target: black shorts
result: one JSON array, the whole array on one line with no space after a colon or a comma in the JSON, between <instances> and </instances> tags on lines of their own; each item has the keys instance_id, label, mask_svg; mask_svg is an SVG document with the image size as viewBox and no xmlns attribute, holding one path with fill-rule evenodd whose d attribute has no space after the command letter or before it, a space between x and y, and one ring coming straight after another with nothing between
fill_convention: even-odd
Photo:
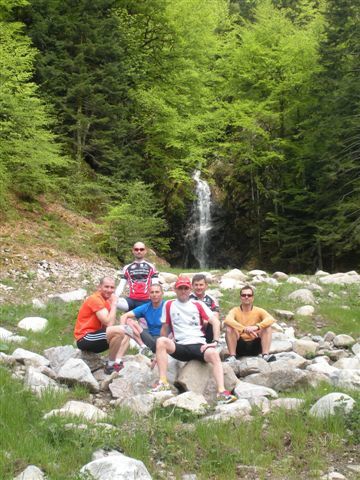
<instances>
[{"instance_id":1,"label":"black shorts","mask_svg":"<svg viewBox=\"0 0 360 480\"><path fill-rule=\"evenodd\" d=\"M134 309L135 308L142 305L146 303L149 303L150 300L149 299L145 300L138 300L127 297L126 298L126 302L127 302L129 307L129 311Z\"/></svg>"},{"instance_id":2,"label":"black shorts","mask_svg":"<svg viewBox=\"0 0 360 480\"><path fill-rule=\"evenodd\" d=\"M213 341L213 328L212 324L208 323L206 327L205 328L205 333L206 343L212 343Z\"/></svg>"},{"instance_id":3,"label":"black shorts","mask_svg":"<svg viewBox=\"0 0 360 480\"><path fill-rule=\"evenodd\" d=\"M140 335L141 338L145 345L150 348L153 353L155 353L156 349L156 340L161 337L159 336L161 335L155 336L157 335L151 335L148 331L147 329L144 329Z\"/></svg>"},{"instance_id":4,"label":"black shorts","mask_svg":"<svg viewBox=\"0 0 360 480\"><path fill-rule=\"evenodd\" d=\"M244 341L244 340L240 338L237 343L236 352L236 356L256 356L262 353L261 341L260 337L253 340L248 341Z\"/></svg>"},{"instance_id":5,"label":"black shorts","mask_svg":"<svg viewBox=\"0 0 360 480\"><path fill-rule=\"evenodd\" d=\"M88 351L96 353L100 353L108 350L109 346L106 335L106 329L104 328L94 332L88 333L83 337L77 341L77 345L80 350Z\"/></svg>"},{"instance_id":6,"label":"black shorts","mask_svg":"<svg viewBox=\"0 0 360 480\"><path fill-rule=\"evenodd\" d=\"M192 360L197 360L204 361L204 352L199 351L204 344L197 344L183 345L178 343L174 343L176 348L174 353L169 354L174 358L178 360L186 362Z\"/></svg>"}]
</instances>

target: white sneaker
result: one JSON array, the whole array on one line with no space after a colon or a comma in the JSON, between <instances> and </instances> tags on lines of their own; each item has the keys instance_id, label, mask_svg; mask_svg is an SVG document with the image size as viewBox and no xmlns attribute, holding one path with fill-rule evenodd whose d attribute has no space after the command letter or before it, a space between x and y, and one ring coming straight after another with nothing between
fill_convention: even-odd
<instances>
[{"instance_id":1,"label":"white sneaker","mask_svg":"<svg viewBox=\"0 0 360 480\"><path fill-rule=\"evenodd\" d=\"M226 363L234 363L236 361L236 357L233 355L232 355L228 357L223 361Z\"/></svg>"}]
</instances>

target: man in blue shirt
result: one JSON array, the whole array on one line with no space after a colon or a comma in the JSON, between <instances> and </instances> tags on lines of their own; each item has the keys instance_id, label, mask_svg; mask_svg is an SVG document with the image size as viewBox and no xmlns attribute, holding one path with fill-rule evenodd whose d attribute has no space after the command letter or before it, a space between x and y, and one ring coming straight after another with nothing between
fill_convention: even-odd
<instances>
[{"instance_id":1,"label":"man in blue shirt","mask_svg":"<svg viewBox=\"0 0 360 480\"><path fill-rule=\"evenodd\" d=\"M149 349L155 354L156 342L157 338L160 336L162 308L164 303L163 298L163 290L161 284L155 284L150 287L150 302L141 305L121 316L120 323L126 325L125 329L125 333L136 341L140 346L140 353L145 354L149 354ZM146 328L144 328L134 319L142 319L143 317L146 321Z\"/></svg>"}]
</instances>

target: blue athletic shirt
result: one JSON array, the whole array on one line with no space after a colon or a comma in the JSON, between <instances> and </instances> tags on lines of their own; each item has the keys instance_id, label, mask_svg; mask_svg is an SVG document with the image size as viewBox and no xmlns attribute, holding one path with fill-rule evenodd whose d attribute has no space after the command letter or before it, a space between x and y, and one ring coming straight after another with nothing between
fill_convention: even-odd
<instances>
[{"instance_id":1,"label":"blue athletic shirt","mask_svg":"<svg viewBox=\"0 0 360 480\"><path fill-rule=\"evenodd\" d=\"M161 321L162 309L164 302L163 300L158 308L154 308L151 302L146 303L135 308L133 312L136 318L145 317L148 327L149 333L154 336L159 336L162 324Z\"/></svg>"}]
</instances>

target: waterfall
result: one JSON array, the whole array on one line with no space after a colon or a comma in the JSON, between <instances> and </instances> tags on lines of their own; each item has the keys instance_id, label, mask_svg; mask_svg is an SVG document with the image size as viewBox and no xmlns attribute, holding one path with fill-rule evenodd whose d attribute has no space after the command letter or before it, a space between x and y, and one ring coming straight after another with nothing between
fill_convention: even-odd
<instances>
[{"instance_id":1,"label":"waterfall","mask_svg":"<svg viewBox=\"0 0 360 480\"><path fill-rule=\"evenodd\" d=\"M200 178L201 172L197 169L194 173L193 178L196 184L195 194L197 195L193 207L190 224L188 228L187 241L191 253L198 263L200 268L204 268L208 266L208 253L209 233L212 227L211 222L211 192L208 183Z\"/></svg>"}]
</instances>

